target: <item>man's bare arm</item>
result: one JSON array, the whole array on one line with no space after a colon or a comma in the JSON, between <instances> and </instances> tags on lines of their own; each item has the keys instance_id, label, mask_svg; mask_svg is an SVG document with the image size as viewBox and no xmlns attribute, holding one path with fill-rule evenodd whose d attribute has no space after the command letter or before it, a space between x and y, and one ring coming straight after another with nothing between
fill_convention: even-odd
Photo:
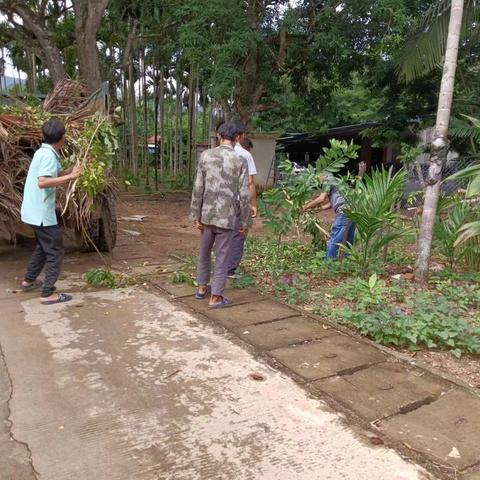
<instances>
[{"instance_id":1,"label":"man's bare arm","mask_svg":"<svg viewBox=\"0 0 480 480\"><path fill-rule=\"evenodd\" d=\"M249 188L250 200L252 211L252 218L255 218L257 215L257 198L255 180L255 176L253 175L249 175Z\"/></svg>"},{"instance_id":2,"label":"man's bare arm","mask_svg":"<svg viewBox=\"0 0 480 480\"><path fill-rule=\"evenodd\" d=\"M81 176L83 169L78 166L74 166L70 172L61 176L57 177L49 177L43 176L38 178L38 186L42 189L55 187L60 186L69 182Z\"/></svg>"},{"instance_id":3,"label":"man's bare arm","mask_svg":"<svg viewBox=\"0 0 480 480\"><path fill-rule=\"evenodd\" d=\"M328 201L328 194L325 192L323 192L314 199L309 202L304 206L303 210L308 210L314 208L319 205L327 201Z\"/></svg>"}]
</instances>

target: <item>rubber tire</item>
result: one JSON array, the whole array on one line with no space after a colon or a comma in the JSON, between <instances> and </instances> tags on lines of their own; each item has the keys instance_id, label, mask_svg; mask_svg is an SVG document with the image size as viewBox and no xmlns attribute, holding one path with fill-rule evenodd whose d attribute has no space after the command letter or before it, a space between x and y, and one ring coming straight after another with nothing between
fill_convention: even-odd
<instances>
[{"instance_id":1,"label":"rubber tire","mask_svg":"<svg viewBox=\"0 0 480 480\"><path fill-rule=\"evenodd\" d=\"M91 219L87 227L87 232L88 236L83 236L81 246L81 251L86 253L91 252L96 252L95 246L97 246L99 242L100 230L100 219Z\"/></svg>"},{"instance_id":2,"label":"rubber tire","mask_svg":"<svg viewBox=\"0 0 480 480\"><path fill-rule=\"evenodd\" d=\"M97 246L99 251L108 253L112 252L116 244L117 234L117 225L116 202L115 198L111 197L104 197L103 201L101 214L99 222L99 233Z\"/></svg>"}]
</instances>

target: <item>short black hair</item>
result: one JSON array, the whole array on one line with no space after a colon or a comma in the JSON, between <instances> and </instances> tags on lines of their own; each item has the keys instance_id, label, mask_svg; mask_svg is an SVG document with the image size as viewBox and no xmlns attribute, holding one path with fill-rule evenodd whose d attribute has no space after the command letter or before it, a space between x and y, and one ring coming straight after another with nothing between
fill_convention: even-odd
<instances>
[{"instance_id":1,"label":"short black hair","mask_svg":"<svg viewBox=\"0 0 480 480\"><path fill-rule=\"evenodd\" d=\"M237 128L237 135L241 135L245 134L247 130L245 124L244 124L241 122L236 122L235 124Z\"/></svg>"},{"instance_id":2,"label":"short black hair","mask_svg":"<svg viewBox=\"0 0 480 480\"><path fill-rule=\"evenodd\" d=\"M238 135L237 130L237 126L232 122L224 122L218 129L217 134L222 138L227 140L234 141Z\"/></svg>"},{"instance_id":3,"label":"short black hair","mask_svg":"<svg viewBox=\"0 0 480 480\"><path fill-rule=\"evenodd\" d=\"M44 142L48 144L53 145L59 142L65 134L65 128L64 124L60 121L55 119L51 119L43 124L42 129L43 136Z\"/></svg>"},{"instance_id":4,"label":"short black hair","mask_svg":"<svg viewBox=\"0 0 480 480\"><path fill-rule=\"evenodd\" d=\"M240 141L241 146L246 149L253 149L253 143L249 138L245 138L241 143Z\"/></svg>"}]
</instances>

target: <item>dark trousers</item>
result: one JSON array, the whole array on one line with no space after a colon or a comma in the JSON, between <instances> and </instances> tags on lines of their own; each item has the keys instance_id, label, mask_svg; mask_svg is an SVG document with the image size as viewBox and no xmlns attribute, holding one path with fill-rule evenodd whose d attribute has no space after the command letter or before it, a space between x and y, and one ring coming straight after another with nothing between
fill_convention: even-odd
<instances>
[{"instance_id":1,"label":"dark trousers","mask_svg":"<svg viewBox=\"0 0 480 480\"><path fill-rule=\"evenodd\" d=\"M35 234L37 244L29 263L25 277L26 281L31 282L35 281L45 266L45 278L41 296L47 297L53 294L56 289L55 284L58 279L60 274L64 256L63 235L62 229L57 225L53 226L32 226Z\"/></svg>"},{"instance_id":2,"label":"dark trousers","mask_svg":"<svg viewBox=\"0 0 480 480\"><path fill-rule=\"evenodd\" d=\"M244 252L246 237L240 233L241 223L240 210L238 209L236 218L235 222L233 238L232 239L230 255L228 267L228 275L234 275L241 262Z\"/></svg>"},{"instance_id":3,"label":"dark trousers","mask_svg":"<svg viewBox=\"0 0 480 480\"><path fill-rule=\"evenodd\" d=\"M209 284L211 273L211 252L213 247L215 247L216 256L215 263L215 270L213 276L211 287L211 291L213 295L223 296L227 277L228 264L230 256L231 241L233 234L233 230L229 230L209 225L205 225L201 234L200 249L197 268L197 282L200 286Z\"/></svg>"}]
</instances>

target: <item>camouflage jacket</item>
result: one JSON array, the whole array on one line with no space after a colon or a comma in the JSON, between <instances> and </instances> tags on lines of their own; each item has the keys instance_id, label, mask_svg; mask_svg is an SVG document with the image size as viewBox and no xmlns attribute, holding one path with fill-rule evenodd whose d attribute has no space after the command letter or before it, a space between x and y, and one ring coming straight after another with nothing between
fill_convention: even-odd
<instances>
[{"instance_id":1,"label":"camouflage jacket","mask_svg":"<svg viewBox=\"0 0 480 480\"><path fill-rule=\"evenodd\" d=\"M232 147L223 145L218 147L204 151L199 159L195 181L192 194L191 211L193 218L199 220L206 225L212 225L226 229L234 229L235 219L239 208L242 228L249 228L252 222L251 215L251 208L249 198L248 170L246 162L236 154Z\"/></svg>"}]
</instances>

